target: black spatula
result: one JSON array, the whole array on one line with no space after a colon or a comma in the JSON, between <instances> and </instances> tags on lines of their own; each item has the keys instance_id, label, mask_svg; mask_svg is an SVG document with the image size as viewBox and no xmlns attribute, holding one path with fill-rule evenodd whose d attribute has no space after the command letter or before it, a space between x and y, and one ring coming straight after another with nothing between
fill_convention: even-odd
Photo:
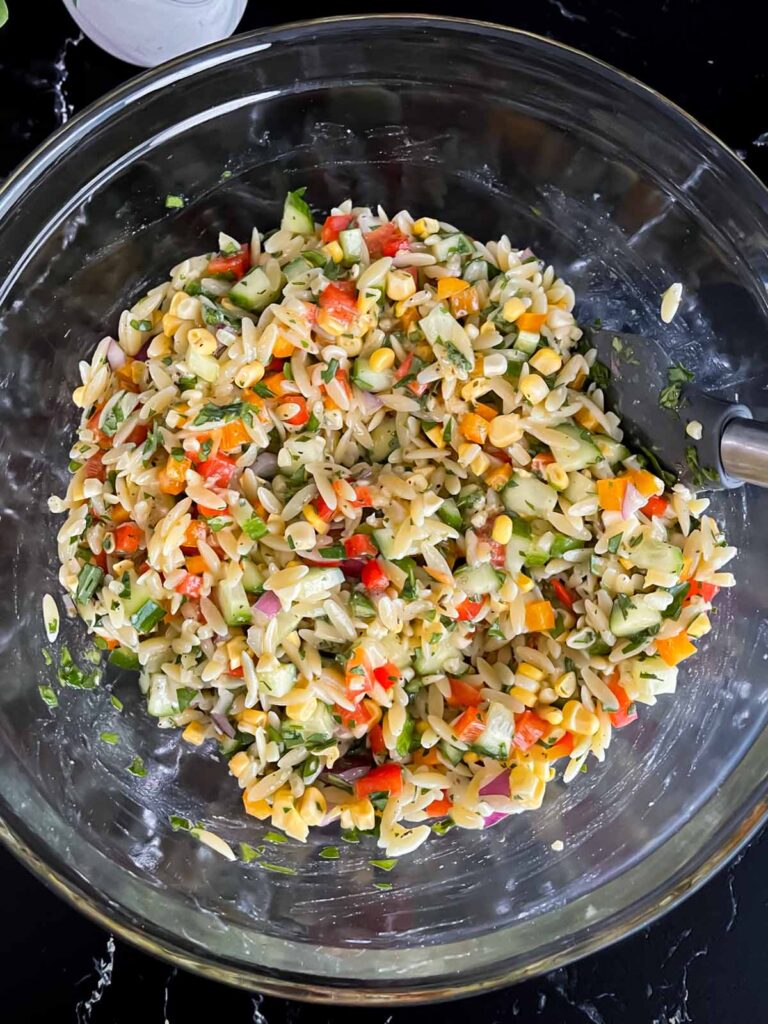
<instances>
[{"instance_id":1,"label":"black spatula","mask_svg":"<svg viewBox=\"0 0 768 1024\"><path fill-rule=\"evenodd\" d=\"M674 472L682 481L698 488L734 488L746 482L768 487L768 425L754 420L749 409L741 404L723 402L698 389L686 369L670 362L668 354L659 342L647 337L605 330L591 331L590 341L597 350L599 360L610 373L604 373L606 404L621 417L625 437L635 449L644 449L651 462L656 459L662 468ZM702 436L698 440L685 431L690 422L701 424ZM599 367L596 377L603 384Z\"/></svg>"}]
</instances>

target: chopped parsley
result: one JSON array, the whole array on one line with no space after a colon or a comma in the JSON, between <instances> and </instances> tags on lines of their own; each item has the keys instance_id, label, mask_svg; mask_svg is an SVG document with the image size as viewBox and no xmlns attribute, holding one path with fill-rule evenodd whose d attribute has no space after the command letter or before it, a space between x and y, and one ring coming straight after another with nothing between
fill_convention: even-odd
<instances>
[{"instance_id":1,"label":"chopped parsley","mask_svg":"<svg viewBox=\"0 0 768 1024\"><path fill-rule=\"evenodd\" d=\"M711 467L701 466L699 463L698 454L694 445L686 446L685 453L686 462L690 470L694 484L699 487L703 486L708 482L716 482L720 479L717 471Z\"/></svg>"},{"instance_id":2,"label":"chopped parsley","mask_svg":"<svg viewBox=\"0 0 768 1024\"><path fill-rule=\"evenodd\" d=\"M322 380L327 384L331 382L334 378L338 369L339 365L338 359L332 358L325 369L321 373Z\"/></svg>"},{"instance_id":3,"label":"chopped parsley","mask_svg":"<svg viewBox=\"0 0 768 1024\"><path fill-rule=\"evenodd\" d=\"M135 330L142 332L147 332L151 330L153 325L151 319L144 319L140 320L132 319L130 322L130 326Z\"/></svg>"},{"instance_id":4,"label":"chopped parsley","mask_svg":"<svg viewBox=\"0 0 768 1024\"><path fill-rule=\"evenodd\" d=\"M340 851L338 847L332 846L327 846L320 850L319 853L320 858L328 860L337 860L340 856Z\"/></svg>"},{"instance_id":5,"label":"chopped parsley","mask_svg":"<svg viewBox=\"0 0 768 1024\"><path fill-rule=\"evenodd\" d=\"M141 757L137 755L133 759L127 770L136 777L143 777L147 775L147 770Z\"/></svg>"},{"instance_id":6,"label":"chopped parsley","mask_svg":"<svg viewBox=\"0 0 768 1024\"><path fill-rule=\"evenodd\" d=\"M437 342L444 350L446 360L454 366L461 370L468 372L472 369L472 365L470 361L459 349L453 342L448 341L438 338Z\"/></svg>"},{"instance_id":7,"label":"chopped parsley","mask_svg":"<svg viewBox=\"0 0 768 1024\"><path fill-rule=\"evenodd\" d=\"M183 197L179 195L168 194L165 198L165 207L168 209L182 209L185 205L185 201Z\"/></svg>"},{"instance_id":8,"label":"chopped parsley","mask_svg":"<svg viewBox=\"0 0 768 1024\"><path fill-rule=\"evenodd\" d=\"M54 708L58 706L58 698L54 690L49 686L42 685L38 687L41 698L48 707Z\"/></svg>"},{"instance_id":9,"label":"chopped parsley","mask_svg":"<svg viewBox=\"0 0 768 1024\"><path fill-rule=\"evenodd\" d=\"M372 860L369 862L372 866L388 872L394 869L397 863L397 859L392 858L390 859L382 859Z\"/></svg>"},{"instance_id":10,"label":"chopped parsley","mask_svg":"<svg viewBox=\"0 0 768 1024\"><path fill-rule=\"evenodd\" d=\"M589 377L601 390L605 390L609 386L611 375L609 368L597 359L590 370Z\"/></svg>"},{"instance_id":11,"label":"chopped parsley","mask_svg":"<svg viewBox=\"0 0 768 1024\"><path fill-rule=\"evenodd\" d=\"M99 736L100 740L110 745L116 745L119 741L119 735L114 732L103 732Z\"/></svg>"}]
</instances>

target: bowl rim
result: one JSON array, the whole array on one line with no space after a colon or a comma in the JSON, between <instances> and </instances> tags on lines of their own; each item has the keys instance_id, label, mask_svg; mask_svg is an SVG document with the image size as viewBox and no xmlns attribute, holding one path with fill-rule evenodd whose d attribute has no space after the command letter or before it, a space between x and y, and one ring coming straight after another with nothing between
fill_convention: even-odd
<instances>
[{"instance_id":1,"label":"bowl rim","mask_svg":"<svg viewBox=\"0 0 768 1024\"><path fill-rule=\"evenodd\" d=\"M584 958L646 927L693 893L740 851L768 819L768 779L764 779L736 819L727 823L727 832L710 852L701 849L663 893L648 892L629 920L613 925L609 921L583 934L577 944L551 954L545 961L509 966L500 961L479 978L461 977L438 987L416 981L409 989L366 986L380 982L361 982L367 987L345 987L329 982L321 984L261 972L234 960L214 962L169 936L167 941L145 931L123 910L90 890L82 878L62 867L52 867L34 850L34 839L17 818L15 828L0 813L0 842L57 895L105 929L146 952L212 980L275 996L316 1003L364 1004L381 1006L410 1005L471 996L516 983ZM23 160L0 187L0 217L4 217L30 186L78 139L107 120L115 110L182 79L262 48L258 44L291 32L356 22L391 25L426 24L533 42L551 50L561 50L599 68L645 95L689 128L694 128L731 162L754 201L768 212L768 188L728 145L684 109L647 84L607 62L570 45L534 33L488 21L418 13L342 15L288 22L234 35L185 54L136 75L104 95L64 123Z\"/></svg>"}]
</instances>

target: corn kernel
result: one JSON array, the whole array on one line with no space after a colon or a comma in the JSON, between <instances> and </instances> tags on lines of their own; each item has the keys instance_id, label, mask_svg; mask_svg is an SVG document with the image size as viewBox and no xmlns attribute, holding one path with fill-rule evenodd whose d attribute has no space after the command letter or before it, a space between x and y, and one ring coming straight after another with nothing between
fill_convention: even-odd
<instances>
[{"instance_id":1,"label":"corn kernel","mask_svg":"<svg viewBox=\"0 0 768 1024\"><path fill-rule=\"evenodd\" d=\"M234 379L237 386L243 389L251 387L263 378L265 371L264 365L258 361L253 361L240 368L236 374Z\"/></svg>"},{"instance_id":2,"label":"corn kernel","mask_svg":"<svg viewBox=\"0 0 768 1024\"><path fill-rule=\"evenodd\" d=\"M226 647L230 668L237 669L241 664L241 656L246 646L246 640L241 636L231 639L226 643Z\"/></svg>"},{"instance_id":3,"label":"corn kernel","mask_svg":"<svg viewBox=\"0 0 768 1024\"><path fill-rule=\"evenodd\" d=\"M587 736L594 735L599 729L599 718L578 701L570 700L564 705L562 724L568 731Z\"/></svg>"},{"instance_id":4,"label":"corn kernel","mask_svg":"<svg viewBox=\"0 0 768 1024\"><path fill-rule=\"evenodd\" d=\"M333 336L339 336L349 332L349 325L337 320L331 315L327 309L321 309L317 316L317 325L325 332Z\"/></svg>"},{"instance_id":5,"label":"corn kernel","mask_svg":"<svg viewBox=\"0 0 768 1024\"><path fill-rule=\"evenodd\" d=\"M544 672L535 666L527 663L522 663L518 665L517 672L522 675L539 683L544 677Z\"/></svg>"},{"instance_id":6,"label":"corn kernel","mask_svg":"<svg viewBox=\"0 0 768 1024\"><path fill-rule=\"evenodd\" d=\"M587 374L583 371L580 371L576 376L569 386L572 390L581 391L588 378Z\"/></svg>"},{"instance_id":7,"label":"corn kernel","mask_svg":"<svg viewBox=\"0 0 768 1024\"><path fill-rule=\"evenodd\" d=\"M503 307L502 311L503 319L509 323L515 322L526 309L525 303L519 297L513 297L506 301Z\"/></svg>"},{"instance_id":8,"label":"corn kernel","mask_svg":"<svg viewBox=\"0 0 768 1024\"><path fill-rule=\"evenodd\" d=\"M301 722L306 722L310 720L315 712L317 707L317 699L313 697L308 700L300 703L291 703L286 706L286 713L288 717L294 721Z\"/></svg>"},{"instance_id":9,"label":"corn kernel","mask_svg":"<svg viewBox=\"0 0 768 1024\"><path fill-rule=\"evenodd\" d=\"M353 801L341 805L340 821L343 829L356 828L362 830L372 829L375 825L375 812L372 804L368 797L358 801Z\"/></svg>"},{"instance_id":10,"label":"corn kernel","mask_svg":"<svg viewBox=\"0 0 768 1024\"><path fill-rule=\"evenodd\" d=\"M169 307L170 314L183 320L193 320L197 321L200 313L200 302L198 298L189 295L183 291L179 291L174 294Z\"/></svg>"},{"instance_id":11,"label":"corn kernel","mask_svg":"<svg viewBox=\"0 0 768 1024\"><path fill-rule=\"evenodd\" d=\"M436 447L441 449L445 447L445 441L443 435L443 429L439 426L435 426L426 432L426 435Z\"/></svg>"},{"instance_id":12,"label":"corn kernel","mask_svg":"<svg viewBox=\"0 0 768 1024\"><path fill-rule=\"evenodd\" d=\"M622 567L628 572L632 570L634 563L629 559L623 557L619 557L619 561Z\"/></svg>"},{"instance_id":13,"label":"corn kernel","mask_svg":"<svg viewBox=\"0 0 768 1024\"><path fill-rule=\"evenodd\" d=\"M182 739L186 742L196 746L200 745L205 741L207 729L201 722L195 721L191 721L185 728L182 733Z\"/></svg>"},{"instance_id":14,"label":"corn kernel","mask_svg":"<svg viewBox=\"0 0 768 1024\"><path fill-rule=\"evenodd\" d=\"M211 332L204 328L192 328L187 334L187 340L191 348L202 355L211 355L215 353L218 346L217 340Z\"/></svg>"},{"instance_id":15,"label":"corn kernel","mask_svg":"<svg viewBox=\"0 0 768 1024\"><path fill-rule=\"evenodd\" d=\"M538 701L536 694L519 686L514 686L509 690L510 695L521 702L528 708L534 707Z\"/></svg>"},{"instance_id":16,"label":"corn kernel","mask_svg":"<svg viewBox=\"0 0 768 1024\"><path fill-rule=\"evenodd\" d=\"M305 824L311 826L320 824L327 811L327 803L325 797L319 788L310 785L305 791L299 801L297 810Z\"/></svg>"},{"instance_id":17,"label":"corn kernel","mask_svg":"<svg viewBox=\"0 0 768 1024\"><path fill-rule=\"evenodd\" d=\"M415 726L416 732L421 736L429 727L427 722L422 720L417 721Z\"/></svg>"},{"instance_id":18,"label":"corn kernel","mask_svg":"<svg viewBox=\"0 0 768 1024\"><path fill-rule=\"evenodd\" d=\"M407 299L416 292L416 283L412 274L401 270L391 270L387 276L386 291L388 298L394 301L402 301Z\"/></svg>"},{"instance_id":19,"label":"corn kernel","mask_svg":"<svg viewBox=\"0 0 768 1024\"><path fill-rule=\"evenodd\" d=\"M463 443L459 445L457 452L459 462L464 466L468 466L480 452L480 447L474 443Z\"/></svg>"},{"instance_id":20,"label":"corn kernel","mask_svg":"<svg viewBox=\"0 0 768 1024\"><path fill-rule=\"evenodd\" d=\"M342 248L338 241L331 241L322 247L324 253L335 263L341 263L344 257L344 253Z\"/></svg>"},{"instance_id":21,"label":"corn kernel","mask_svg":"<svg viewBox=\"0 0 768 1024\"><path fill-rule=\"evenodd\" d=\"M162 323L162 327L163 333L169 337L173 336L183 321L177 316L170 313L163 314Z\"/></svg>"},{"instance_id":22,"label":"corn kernel","mask_svg":"<svg viewBox=\"0 0 768 1024\"><path fill-rule=\"evenodd\" d=\"M311 505L307 505L303 510L304 517L314 528L316 532L322 535L328 532L329 524L322 520Z\"/></svg>"},{"instance_id":23,"label":"corn kernel","mask_svg":"<svg viewBox=\"0 0 768 1024\"><path fill-rule=\"evenodd\" d=\"M540 805L543 799L545 785L542 779L537 777L536 773L527 766L517 765L512 768L509 778L511 798L522 805L529 808L534 809Z\"/></svg>"},{"instance_id":24,"label":"corn kernel","mask_svg":"<svg viewBox=\"0 0 768 1024\"><path fill-rule=\"evenodd\" d=\"M562 366L562 358L556 351L549 347L545 347L538 350L530 359L528 363L544 376L549 376L559 371Z\"/></svg>"},{"instance_id":25,"label":"corn kernel","mask_svg":"<svg viewBox=\"0 0 768 1024\"><path fill-rule=\"evenodd\" d=\"M437 280L437 299L443 299L458 294L470 287L469 283L457 277L444 277Z\"/></svg>"},{"instance_id":26,"label":"corn kernel","mask_svg":"<svg viewBox=\"0 0 768 1024\"><path fill-rule=\"evenodd\" d=\"M462 759L465 763L470 764L476 763L480 759L476 753L470 751L464 754Z\"/></svg>"},{"instance_id":27,"label":"corn kernel","mask_svg":"<svg viewBox=\"0 0 768 1024\"><path fill-rule=\"evenodd\" d=\"M523 430L520 424L520 417L514 414L496 416L489 424L488 435L492 445L497 448L505 448L519 441L523 435Z\"/></svg>"},{"instance_id":28,"label":"corn kernel","mask_svg":"<svg viewBox=\"0 0 768 1024\"><path fill-rule=\"evenodd\" d=\"M540 707L536 710L538 715L550 724L554 725L558 725L562 723L563 715L560 709L553 707Z\"/></svg>"},{"instance_id":29,"label":"corn kernel","mask_svg":"<svg viewBox=\"0 0 768 1024\"><path fill-rule=\"evenodd\" d=\"M292 838L305 842L309 832L309 827L303 820L297 809L293 807L288 810L284 810L280 808L276 810L273 806L272 822L275 827L279 828Z\"/></svg>"},{"instance_id":30,"label":"corn kernel","mask_svg":"<svg viewBox=\"0 0 768 1024\"><path fill-rule=\"evenodd\" d=\"M554 690L559 698L567 698L572 696L576 689L577 682L575 673L571 671L563 674L557 679L554 685Z\"/></svg>"},{"instance_id":31,"label":"corn kernel","mask_svg":"<svg viewBox=\"0 0 768 1024\"><path fill-rule=\"evenodd\" d=\"M599 427L598 421L589 408L582 407L575 413L573 418L585 429L589 431L596 431Z\"/></svg>"},{"instance_id":32,"label":"corn kernel","mask_svg":"<svg viewBox=\"0 0 768 1024\"><path fill-rule=\"evenodd\" d=\"M521 573L516 576L515 581L519 591L524 594L529 592L533 589L534 583L531 578L524 574Z\"/></svg>"},{"instance_id":33,"label":"corn kernel","mask_svg":"<svg viewBox=\"0 0 768 1024\"><path fill-rule=\"evenodd\" d=\"M567 473L559 463L555 462L548 464L545 468L545 474L549 482L556 490L561 491L566 489L569 483L569 478Z\"/></svg>"},{"instance_id":34,"label":"corn kernel","mask_svg":"<svg viewBox=\"0 0 768 1024\"><path fill-rule=\"evenodd\" d=\"M499 515L494 522L492 532L492 539L501 544L506 544L511 540L513 529L513 524L511 518L506 515Z\"/></svg>"},{"instance_id":35,"label":"corn kernel","mask_svg":"<svg viewBox=\"0 0 768 1024\"><path fill-rule=\"evenodd\" d=\"M549 387L541 376L535 373L529 373L520 378L519 388L524 397L533 405L537 404L543 401L549 393Z\"/></svg>"},{"instance_id":36,"label":"corn kernel","mask_svg":"<svg viewBox=\"0 0 768 1024\"><path fill-rule=\"evenodd\" d=\"M480 452L472 461L470 464L470 468L473 474L479 477L483 475L488 469L490 465L490 457L483 452Z\"/></svg>"},{"instance_id":37,"label":"corn kernel","mask_svg":"<svg viewBox=\"0 0 768 1024\"><path fill-rule=\"evenodd\" d=\"M272 808L266 799L253 800L249 799L247 789L243 794L243 803L245 812L249 815L261 820L266 820L272 815Z\"/></svg>"},{"instance_id":38,"label":"corn kernel","mask_svg":"<svg viewBox=\"0 0 768 1024\"><path fill-rule=\"evenodd\" d=\"M369 363L370 369L374 372L379 373L391 368L395 361L395 352L390 348L383 347L373 351L369 357Z\"/></svg>"},{"instance_id":39,"label":"corn kernel","mask_svg":"<svg viewBox=\"0 0 768 1024\"><path fill-rule=\"evenodd\" d=\"M228 767L230 772L236 777L239 777L245 770L249 766L250 760L245 751L241 751L230 759Z\"/></svg>"},{"instance_id":40,"label":"corn kernel","mask_svg":"<svg viewBox=\"0 0 768 1024\"><path fill-rule=\"evenodd\" d=\"M439 223L436 219L429 217L422 217L415 221L412 229L414 234L420 238L425 238L438 233L440 227Z\"/></svg>"},{"instance_id":41,"label":"corn kernel","mask_svg":"<svg viewBox=\"0 0 768 1024\"><path fill-rule=\"evenodd\" d=\"M702 637L711 631L711 623L709 617L706 613L700 613L688 626L687 632L690 637L697 639Z\"/></svg>"}]
</instances>

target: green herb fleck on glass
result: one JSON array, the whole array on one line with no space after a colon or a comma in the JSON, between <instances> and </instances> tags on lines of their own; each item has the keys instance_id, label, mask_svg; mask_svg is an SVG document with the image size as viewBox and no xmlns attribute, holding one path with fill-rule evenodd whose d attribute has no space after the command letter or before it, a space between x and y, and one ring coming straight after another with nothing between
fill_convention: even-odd
<instances>
[{"instance_id":1,"label":"green herb fleck on glass","mask_svg":"<svg viewBox=\"0 0 768 1024\"><path fill-rule=\"evenodd\" d=\"M183 830L186 831L191 831L193 827L192 823L190 820L178 815L169 815L169 822L174 832L175 831Z\"/></svg>"},{"instance_id":2,"label":"green herb fleck on glass","mask_svg":"<svg viewBox=\"0 0 768 1024\"><path fill-rule=\"evenodd\" d=\"M286 836L282 834L271 831L266 833L264 837L265 841L275 844L283 844L289 842Z\"/></svg>"},{"instance_id":3,"label":"green herb fleck on glass","mask_svg":"<svg viewBox=\"0 0 768 1024\"><path fill-rule=\"evenodd\" d=\"M116 745L119 741L119 735L114 732L103 732L99 736L100 740L110 745Z\"/></svg>"},{"instance_id":4,"label":"green herb fleck on glass","mask_svg":"<svg viewBox=\"0 0 768 1024\"><path fill-rule=\"evenodd\" d=\"M38 688L41 698L48 707L54 708L58 706L58 699L56 694L50 686L41 685Z\"/></svg>"},{"instance_id":5,"label":"green herb fleck on glass","mask_svg":"<svg viewBox=\"0 0 768 1024\"><path fill-rule=\"evenodd\" d=\"M115 709L119 712L123 710L124 705L120 699L114 695L110 695L110 702Z\"/></svg>"},{"instance_id":6,"label":"green herb fleck on glass","mask_svg":"<svg viewBox=\"0 0 768 1024\"><path fill-rule=\"evenodd\" d=\"M139 756L135 756L127 769L132 775L139 777L143 777L147 775L147 770L144 764L143 759Z\"/></svg>"},{"instance_id":7,"label":"green herb fleck on glass","mask_svg":"<svg viewBox=\"0 0 768 1024\"><path fill-rule=\"evenodd\" d=\"M293 876L297 874L296 870L290 867L264 862L258 861L260 867L270 872Z\"/></svg>"},{"instance_id":8,"label":"green herb fleck on glass","mask_svg":"<svg viewBox=\"0 0 768 1024\"><path fill-rule=\"evenodd\" d=\"M185 201L183 197L179 195L168 194L165 198L165 207L168 209L182 209L185 205Z\"/></svg>"},{"instance_id":9,"label":"green herb fleck on glass","mask_svg":"<svg viewBox=\"0 0 768 1024\"><path fill-rule=\"evenodd\" d=\"M397 859L380 859L376 860L372 860L368 863L375 867L388 872L394 869L397 863Z\"/></svg>"},{"instance_id":10,"label":"green herb fleck on glass","mask_svg":"<svg viewBox=\"0 0 768 1024\"><path fill-rule=\"evenodd\" d=\"M245 863L249 863L260 858L264 853L265 849L263 845L255 848L246 843L240 843L240 849L242 858Z\"/></svg>"},{"instance_id":11,"label":"green herb fleck on glass","mask_svg":"<svg viewBox=\"0 0 768 1024\"><path fill-rule=\"evenodd\" d=\"M373 882L373 888L380 891L389 891L393 889L393 884L389 882Z\"/></svg>"},{"instance_id":12,"label":"green herb fleck on glass","mask_svg":"<svg viewBox=\"0 0 768 1024\"><path fill-rule=\"evenodd\" d=\"M328 860L337 860L340 856L339 847L329 846L320 850L319 854L320 858Z\"/></svg>"}]
</instances>

